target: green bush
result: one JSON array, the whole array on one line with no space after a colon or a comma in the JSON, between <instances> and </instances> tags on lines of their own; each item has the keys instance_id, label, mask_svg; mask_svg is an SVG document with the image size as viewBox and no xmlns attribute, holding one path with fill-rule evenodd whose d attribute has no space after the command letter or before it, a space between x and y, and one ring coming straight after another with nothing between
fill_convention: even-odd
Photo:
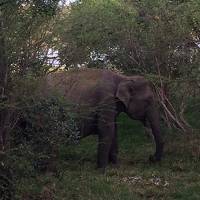
<instances>
[{"instance_id":1,"label":"green bush","mask_svg":"<svg viewBox=\"0 0 200 200\"><path fill-rule=\"evenodd\" d=\"M17 180L21 177L35 176L36 172L48 170L48 166L57 159L57 154L59 151L60 146L65 145L73 144L78 142L80 135L77 123L77 115L72 111L72 107L63 96L57 94L51 93L45 96L38 89L40 86L40 80L31 75L16 80L12 86L12 91L9 95L8 101L0 105L0 108L6 109L10 114L8 125L9 125L9 147L6 151L5 157L0 161L8 168L12 171L14 179Z\"/></svg>"},{"instance_id":2,"label":"green bush","mask_svg":"<svg viewBox=\"0 0 200 200\"><path fill-rule=\"evenodd\" d=\"M76 123L76 115L71 112L70 107L62 97L52 96L50 97L39 97L35 98L31 97L30 99L26 100L26 106L22 105L23 109L20 110L20 116L19 120L11 134L11 147L10 151L12 156L12 162L15 162L18 167L18 174L24 173L28 175L32 174L34 169L45 170L51 159L55 157L60 145L67 145L70 143L77 143L79 139L79 131L78 127ZM26 167L25 172L23 169Z\"/></svg>"},{"instance_id":3,"label":"green bush","mask_svg":"<svg viewBox=\"0 0 200 200\"><path fill-rule=\"evenodd\" d=\"M31 144L35 152L41 152L45 151L46 152L50 151L50 149L58 147L60 143L76 142L79 138L79 131L76 122L76 115L70 111L70 105L61 97L52 96L47 98L42 98L40 97L35 99L31 98L28 103L21 111L21 116L19 121L15 129L12 134L13 143L14 145L25 144Z\"/></svg>"}]
</instances>

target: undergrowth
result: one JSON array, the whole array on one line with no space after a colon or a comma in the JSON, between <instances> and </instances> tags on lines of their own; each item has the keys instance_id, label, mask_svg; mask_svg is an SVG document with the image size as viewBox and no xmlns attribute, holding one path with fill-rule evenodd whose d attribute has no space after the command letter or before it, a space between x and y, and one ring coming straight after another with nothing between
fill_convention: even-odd
<instances>
[{"instance_id":1,"label":"undergrowth","mask_svg":"<svg viewBox=\"0 0 200 200\"><path fill-rule=\"evenodd\" d=\"M104 200L111 199L115 200L166 199L196 200L200 199L200 145L200 135L197 130L193 133L188 133L188 135L182 135L174 131L169 132L163 128L163 132L165 140L165 154L163 160L159 163L151 164L148 160L149 155L153 153L154 149L154 144L151 138L146 135L141 124L128 119L126 115L121 115L118 120L119 136L119 157L120 163L118 169L112 166L108 166L105 176L101 174L95 169L96 165L96 153L97 139L94 135L80 141L80 143L75 145L61 145L57 156L49 164L48 170L42 172L36 170L29 176L22 176L15 181L15 199L26 200L49 200L53 199L58 200ZM21 160L20 164L30 168L31 164L25 160Z\"/></svg>"}]
</instances>

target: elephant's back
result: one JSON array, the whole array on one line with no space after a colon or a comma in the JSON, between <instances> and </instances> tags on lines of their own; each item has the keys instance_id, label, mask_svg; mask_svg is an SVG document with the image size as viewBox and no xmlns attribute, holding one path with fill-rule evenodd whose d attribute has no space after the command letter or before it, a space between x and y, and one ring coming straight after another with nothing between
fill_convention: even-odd
<instances>
[{"instance_id":1,"label":"elephant's back","mask_svg":"<svg viewBox=\"0 0 200 200\"><path fill-rule=\"evenodd\" d=\"M78 70L63 71L50 74L46 77L47 87L52 90L52 89L57 92L63 95L70 101L74 103L93 104L94 104L98 101L99 97L103 91L108 93L112 91L111 87L113 83L114 72L108 70L88 69L82 69L84 70L76 69Z\"/></svg>"}]
</instances>

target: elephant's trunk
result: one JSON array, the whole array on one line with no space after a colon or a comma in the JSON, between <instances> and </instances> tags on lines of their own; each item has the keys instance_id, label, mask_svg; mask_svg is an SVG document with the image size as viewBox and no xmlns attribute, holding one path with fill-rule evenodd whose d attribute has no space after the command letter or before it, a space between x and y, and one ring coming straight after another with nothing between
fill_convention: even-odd
<instances>
[{"instance_id":1,"label":"elephant's trunk","mask_svg":"<svg viewBox=\"0 0 200 200\"><path fill-rule=\"evenodd\" d=\"M160 125L159 115L158 111L153 103L149 108L147 114L147 118L150 124L152 130L152 134L153 134L156 146L156 151L153 157L152 155L150 158L151 161L160 161L163 153L163 148L164 144L161 136Z\"/></svg>"}]
</instances>

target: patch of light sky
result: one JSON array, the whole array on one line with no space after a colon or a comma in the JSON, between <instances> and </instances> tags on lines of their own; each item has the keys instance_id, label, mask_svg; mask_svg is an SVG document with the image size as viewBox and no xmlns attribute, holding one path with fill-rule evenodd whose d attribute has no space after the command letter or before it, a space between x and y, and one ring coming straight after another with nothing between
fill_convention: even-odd
<instances>
[{"instance_id":1,"label":"patch of light sky","mask_svg":"<svg viewBox=\"0 0 200 200\"><path fill-rule=\"evenodd\" d=\"M77 0L60 0L59 3L60 6L66 5L70 5L68 4L75 2Z\"/></svg>"}]
</instances>

